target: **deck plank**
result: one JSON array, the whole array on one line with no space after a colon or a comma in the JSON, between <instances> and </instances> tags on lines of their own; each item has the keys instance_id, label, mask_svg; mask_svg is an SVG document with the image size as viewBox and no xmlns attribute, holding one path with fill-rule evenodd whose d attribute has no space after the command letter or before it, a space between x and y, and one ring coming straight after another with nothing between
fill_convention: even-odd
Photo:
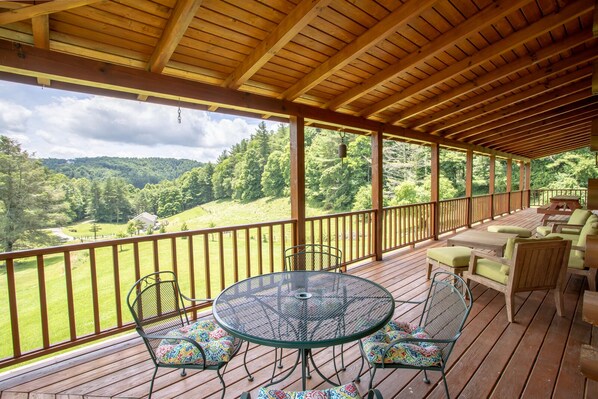
<instances>
[{"instance_id":1,"label":"deck plank","mask_svg":"<svg viewBox=\"0 0 598 399\"><path fill-rule=\"evenodd\" d=\"M598 330L581 320L582 291L587 288L587 281L580 276L569 276L565 292L565 317L556 316L553 295L545 292L517 293L515 323L507 323L504 296L482 285L472 284L474 304L461 336L454 349L446 368L451 396L504 398L529 397L565 397L570 398L597 397L598 383L586 380L578 371L580 344L598 342ZM116 399L147 398L153 366L139 338L132 335L83 349L0 375L0 399ZM425 271L425 254L428 247L443 246L449 234L445 234L437 241L429 241L385 256L383 261L366 263L352 269L350 273L381 283L398 299L411 300L423 299L429 286ZM177 398L220 399L222 388L215 372L189 370L187 377L181 377L178 371L165 369L158 372L152 397L156 399ZM233 358L224 376L227 386L226 398L237 398L244 390L254 394L271 378L274 356L272 348L251 344L248 353L249 366L255 381L248 381L243 364L243 351ZM445 398L440 372L427 373L432 383L423 383L423 373L413 370L379 370L375 381L385 398ZM494 224L511 224L533 229L540 223L541 216L532 209L473 226L481 231ZM343 346L347 371L340 373L341 381L351 381L360 369L361 359L357 342ZM314 358L323 373L329 378L335 374L331 348L314 350ZM397 304L394 317L409 321L416 321L422 305ZM296 371L294 375L277 386L285 389L300 390L300 372ZM295 360L296 351L284 350L283 371L289 369ZM328 387L315 372L308 382L310 389ZM359 388L364 392L370 380L367 367L362 370Z\"/></svg>"}]
</instances>

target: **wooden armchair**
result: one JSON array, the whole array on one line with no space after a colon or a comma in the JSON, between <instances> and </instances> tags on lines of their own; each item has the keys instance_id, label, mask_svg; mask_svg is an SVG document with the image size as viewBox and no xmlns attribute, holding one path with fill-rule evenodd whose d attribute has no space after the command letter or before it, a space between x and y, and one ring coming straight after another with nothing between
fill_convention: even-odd
<instances>
[{"instance_id":1,"label":"wooden armchair","mask_svg":"<svg viewBox=\"0 0 598 399\"><path fill-rule=\"evenodd\" d=\"M472 251L468 270L463 276L467 283L471 280L487 286L505 294L508 322L513 322L514 304L514 297L516 293L529 291L554 289L557 314L562 317L563 309L563 285L566 277L568 260L571 249L571 240L548 240L532 240L516 243L511 259L499 258L480 251Z\"/></svg>"}]
</instances>

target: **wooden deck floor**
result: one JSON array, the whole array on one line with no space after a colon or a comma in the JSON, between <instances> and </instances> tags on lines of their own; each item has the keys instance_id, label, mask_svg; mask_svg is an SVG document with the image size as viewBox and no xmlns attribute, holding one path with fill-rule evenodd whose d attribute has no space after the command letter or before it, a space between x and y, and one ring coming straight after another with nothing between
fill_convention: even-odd
<instances>
[{"instance_id":1,"label":"wooden deck floor","mask_svg":"<svg viewBox=\"0 0 598 399\"><path fill-rule=\"evenodd\" d=\"M585 379L578 370L580 346L584 343L598 343L592 327L581 320L582 293L588 287L585 278L572 275L568 280L565 293L565 317L557 317L552 296L541 291L517 296L515 323L507 323L504 297L496 292L479 285L472 285L474 305L462 335L451 356L447 376L451 397L476 398L551 398L597 398L598 392L596 383ZM52 398L147 398L153 367L139 338L133 335L101 345L58 357L0 376L0 399L19 398L47 399ZM371 279L387 287L397 299L422 298L428 287L425 277L425 252L427 248L445 244L442 240L387 256L384 261L370 263L352 271L357 275ZM176 371L160 370L156 380L154 398L220 398L222 391L215 373L190 371L184 379ZM403 370L377 372L376 380L384 398L444 398L444 391L438 373L430 373L431 385L423 383L421 373ZM242 391L254 391L269 380L274 358L271 348L250 345L249 367L256 379L248 383L242 364L242 355L233 359L224 377L227 384L226 398L238 398ZM532 209L495 220L475 227L484 230L489 224L512 224L532 228L539 224L540 216ZM345 346L345 359L348 366L341 378L347 382L353 379L359 367L358 347L354 344ZM315 359L326 374L332 375L331 349L316 350ZM300 388L300 374L297 370L281 387L296 390ZM416 309L403 306L397 308L396 314L404 319L415 319ZM315 374L308 384L313 388L326 386ZM365 389L370 378L365 371L360 386ZM286 352L285 368L289 366L294 354Z\"/></svg>"}]
</instances>

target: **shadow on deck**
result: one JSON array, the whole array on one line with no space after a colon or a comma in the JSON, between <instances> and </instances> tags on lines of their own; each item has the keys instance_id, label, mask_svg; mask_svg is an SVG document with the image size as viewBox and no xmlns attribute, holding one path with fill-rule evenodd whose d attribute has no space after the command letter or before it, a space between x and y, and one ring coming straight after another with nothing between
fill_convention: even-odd
<instances>
[{"instance_id":1,"label":"shadow on deck","mask_svg":"<svg viewBox=\"0 0 598 399\"><path fill-rule=\"evenodd\" d=\"M581 321L583 290L587 288L587 281L580 276L569 276L565 292L565 317L556 316L553 296L544 291L516 295L515 323L507 323L504 296L483 286L472 284L474 304L462 335L449 359L447 378L451 397L480 398L488 397L501 398L527 397L532 398L597 398L598 394L596 382L586 380L578 370L581 344L598 343L591 325ZM70 399L97 398L147 398L153 366L140 339L132 334L0 375L0 399L20 398L66 398ZM444 238L437 242L427 242L385 257L384 261L368 263L350 272L380 283L400 299L419 299L425 295L428 285L425 275L425 252L430 246L444 246ZM157 375L153 398L220 398L222 390L215 373L188 371L187 377L181 378L178 371L161 369ZM380 370L376 375L377 386L385 398L441 398L445 397L439 373L430 372L431 384L424 384L421 372L405 370ZM251 345L248 356L249 366L255 378L253 382L247 381L243 365L243 356L237 356L232 360L224 377L227 384L226 398L237 398L244 391L256 392L257 388L267 383L271 375L274 358L273 348ZM512 224L532 229L539 225L541 216L533 208L474 227L482 230L493 224ZM345 383L353 380L360 365L358 346L353 344L344 346L347 369L340 377ZM333 376L332 348L314 351L316 361L327 376ZM396 315L413 322L417 315L414 305L404 305L396 308ZM280 388L300 390L300 371L296 371ZM310 388L327 387L315 373L308 383ZM295 358L294 352L285 350L285 370L290 367ZM366 370L359 386L364 392L369 380Z\"/></svg>"}]
</instances>

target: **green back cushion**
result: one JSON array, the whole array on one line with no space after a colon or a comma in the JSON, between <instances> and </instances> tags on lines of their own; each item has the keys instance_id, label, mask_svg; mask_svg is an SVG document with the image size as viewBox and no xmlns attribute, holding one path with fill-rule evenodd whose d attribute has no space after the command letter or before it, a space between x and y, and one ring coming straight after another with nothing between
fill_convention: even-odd
<instances>
[{"instance_id":1,"label":"green back cushion","mask_svg":"<svg viewBox=\"0 0 598 399\"><path fill-rule=\"evenodd\" d=\"M580 209L576 209L572 214L567 223L570 224L583 225L588 219L592 214L592 212L587 210Z\"/></svg>"},{"instance_id":2,"label":"green back cushion","mask_svg":"<svg viewBox=\"0 0 598 399\"><path fill-rule=\"evenodd\" d=\"M579 238L576 245L580 247L584 247L585 249L586 243L586 239L588 235L594 235L598 234L598 216L592 215L588 220L582 229L580 233ZM574 251L578 257L584 258L584 252L580 251ZM594 219L595 216L595 221Z\"/></svg>"}]
</instances>

